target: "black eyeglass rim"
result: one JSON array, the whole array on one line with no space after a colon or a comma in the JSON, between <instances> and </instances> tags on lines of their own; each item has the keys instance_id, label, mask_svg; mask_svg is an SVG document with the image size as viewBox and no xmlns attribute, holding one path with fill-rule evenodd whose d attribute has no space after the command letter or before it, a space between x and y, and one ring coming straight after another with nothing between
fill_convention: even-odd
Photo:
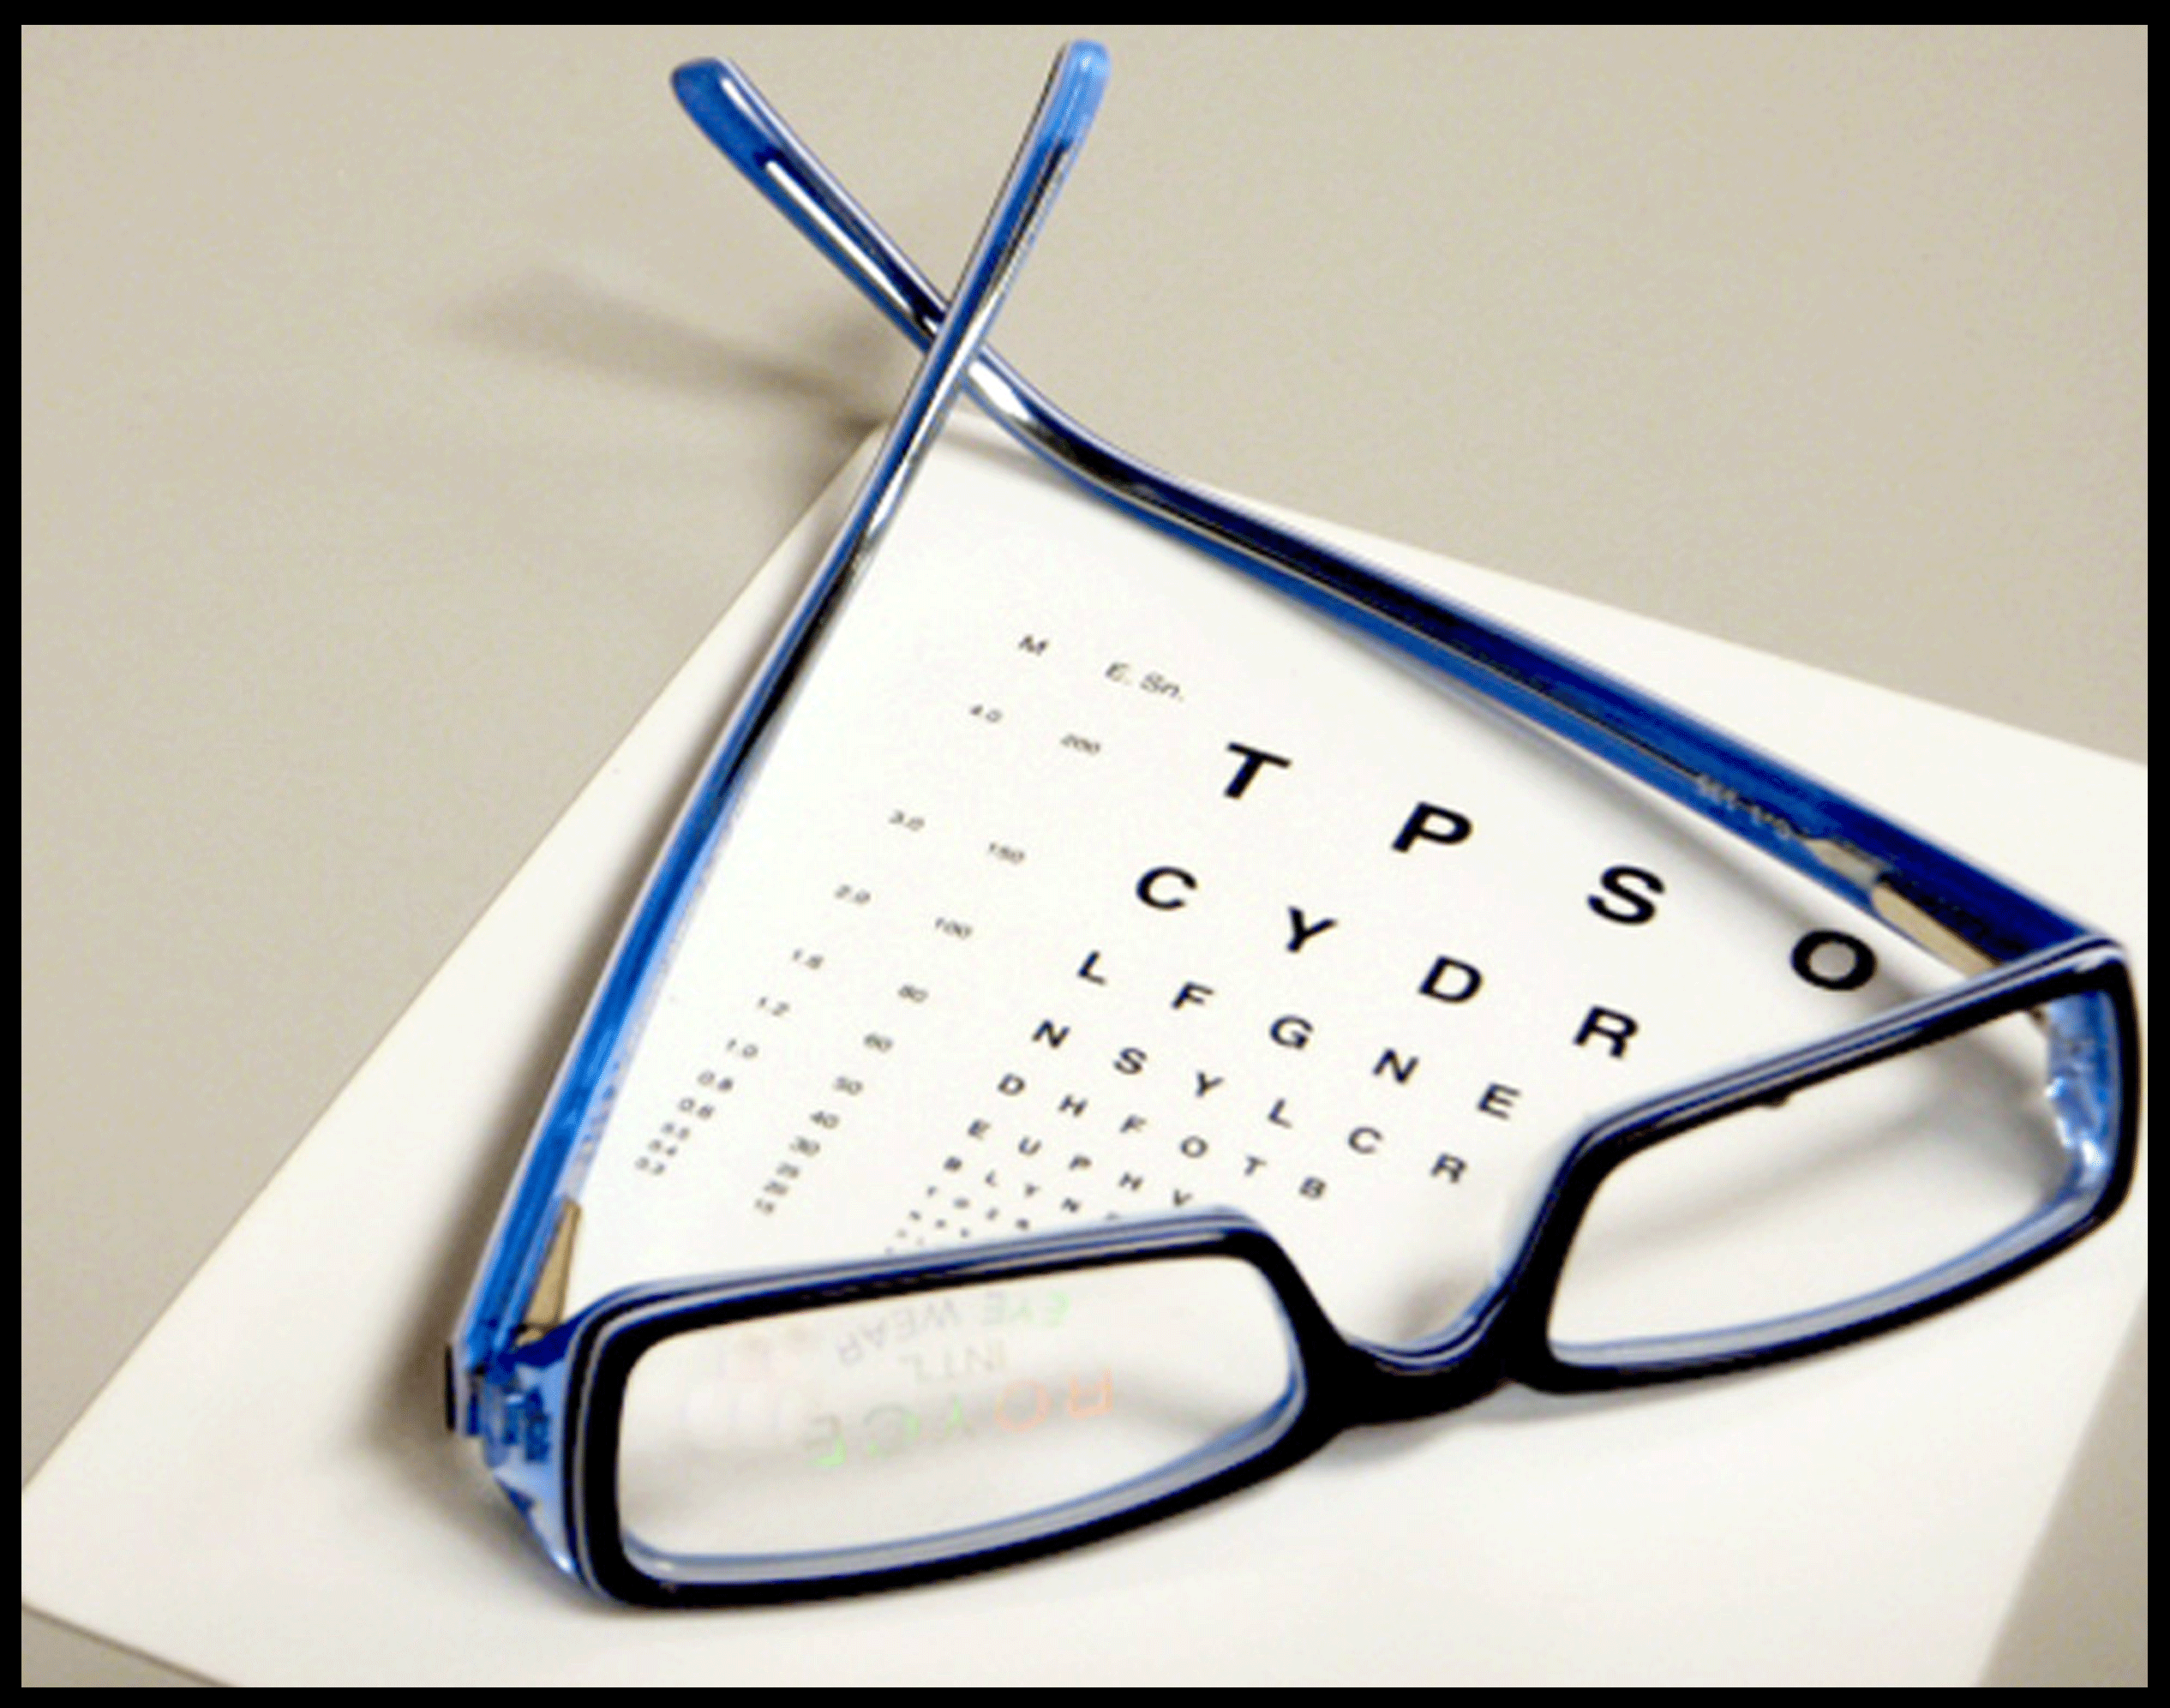
<instances>
[{"instance_id":1,"label":"black eyeglass rim","mask_svg":"<svg viewBox=\"0 0 2170 1708\"><path fill-rule=\"evenodd\" d=\"M2133 1066L2140 1058L2137 1003L2125 954L2113 941L2091 937L2022 959L1987 976L1817 1044L1648 1101L1592 1127L1575 1145L1524 1248L1526 1266L1502 1289L1508 1372L1513 1380L1544 1392L1574 1393L1694 1379L1791 1361L1869 1338L1957 1307L2047 1261L2112 1218L2129 1193L2137 1166L2140 1111ZM1806 1327L1740 1351L1629 1362L1559 1357L1548 1328L1569 1253L1598 1190L1621 1166L1648 1149L1755 1106L1964 1034L1994 1022L2065 998L2099 996L2107 1005L2117 1104L2095 1145L2108 1158L2084 1203L2006 1257L1923 1296L1820 1327Z\"/></svg>"},{"instance_id":2,"label":"black eyeglass rim","mask_svg":"<svg viewBox=\"0 0 2170 1708\"><path fill-rule=\"evenodd\" d=\"M1352 1349L1335 1330L1280 1243L1248 1218L1226 1213L1109 1226L1082 1234L945 1253L937 1257L847 1265L812 1277L734 1278L700 1287L636 1289L593 1312L570 1351L563 1467L572 1545L581 1576L601 1592L643 1607L699 1607L812 1600L896 1588L1016 1563L1131 1529L1258 1482L1307 1457L1344 1427L1332 1393L1344 1387ZM1017 1537L904 1563L836 1572L833 1555L811 1555L806 1567L777 1576L704 1582L660 1576L645 1569L626 1542L616 1503L615 1466L625 1385L635 1362L658 1341L679 1333L798 1310L913 1295L949 1286L1020 1280L1098 1268L1214 1257L1241 1262L1266 1280L1292 1337L1302 1393L1278 1430L1252 1453L1137 1505Z\"/></svg>"},{"instance_id":3,"label":"black eyeglass rim","mask_svg":"<svg viewBox=\"0 0 2170 1708\"><path fill-rule=\"evenodd\" d=\"M1331 1323L1292 1259L1265 1228L1232 1211L1106 1226L1080 1233L828 1270L633 1289L585 1315L569 1351L562 1465L570 1538L580 1574L598 1591L638 1606L701 1607L804 1601L891 1589L1018 1563L1142 1526L1260 1482L1306 1459L1347 1427L1446 1412L1512 1380L1544 1393L1585 1392L1712 1376L1781 1363L1877 1335L1962 1303L2039 1265L2111 1218L2129 1191L2136 1166L2138 1111L2129 1069L2138 1051L2137 1010L2125 957L2114 943L2092 938L2024 960L1993 977L1688 1091L1648 1100L1592 1125L1572 1149L1487 1306L1456 1335L1419 1350L1383 1347L1346 1336ZM1027 1535L899 1564L838 1572L830 1555L802 1571L706 1582L658 1576L643 1567L621 1533L615 1486L618 1420L628 1375L640 1355L669 1335L783 1312L1128 1263L1217 1256L1246 1263L1268 1283L1292 1337L1303 1393L1281 1429L1247 1456L1138 1504ZM2109 1004L2119 1100L2100 1142L2109 1161L2083 1210L1997 1265L1903 1306L1724 1355L1633 1364L1564 1359L1552 1346L1548 1325L1573 1239L1604 1181L1634 1155L1756 1103L1861 1070L2062 998L2094 995Z\"/></svg>"}]
</instances>

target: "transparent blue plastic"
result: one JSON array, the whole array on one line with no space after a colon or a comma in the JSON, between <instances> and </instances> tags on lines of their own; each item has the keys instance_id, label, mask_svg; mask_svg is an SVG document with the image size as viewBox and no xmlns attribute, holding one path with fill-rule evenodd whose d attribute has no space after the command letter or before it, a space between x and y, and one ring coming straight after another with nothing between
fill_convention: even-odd
<instances>
[{"instance_id":1,"label":"transparent blue plastic","mask_svg":"<svg viewBox=\"0 0 2170 1708\"><path fill-rule=\"evenodd\" d=\"M794 615L673 832L529 1148L452 1349L452 1409L560 1564L607 1595L656 1605L694 1605L845 1592L994 1565L1143 1522L1286 1467L1348 1425L1438 1412L1512 1379L1553 1391L1616 1386L1739 1369L1843 1344L1951 1307L2042 1262L2114 1214L2131 1182L2137 1147L2138 1047L2131 983L2121 950L2088 927L1868 807L1598 668L1140 464L1062 414L998 357L978 348L1008 273L1096 100L1106 61L1091 48L1066 57L1005 201L951 309L731 66L704 61L676 74L678 98L704 132L784 214L928 353L926 366L839 543ZM675 930L769 722L818 651L821 632L960 384L1029 450L1100 498L1472 689L1663 794L1905 935L1968 977L1949 989L1812 1044L1729 1067L1597 1121L1574 1142L1495 1285L1447 1329L1418 1345L1374 1345L1337 1332L1274 1237L1244 1217L1214 1211L937 1256L872 1260L784 1274L666 1280L617 1293L539 1331L529 1320L569 1188ZM664 1566L630 1543L618 1517L614 1452L626 1381L639 1354L664 1336L851 1299L908 1297L973 1279L1054 1276L1106 1266L1211 1256L1255 1268L1282 1310L1300 1370L1282 1405L1232 1446L1090 1500L888 1549ZM1624 1163L1710 1124L2022 1014L2042 1028L2065 1175L2024 1221L1938 1267L1817 1307L1703 1333L1575 1344L1551 1327L1564 1264L1598 1190Z\"/></svg>"},{"instance_id":2,"label":"transparent blue plastic","mask_svg":"<svg viewBox=\"0 0 2170 1708\"><path fill-rule=\"evenodd\" d=\"M963 308L930 344L922 369L866 476L835 542L792 614L666 843L558 1085L468 1312L459 1368L483 1343L501 1341L533 1289L543 1260L560 1177L619 1066L628 1029L729 816L735 789L748 773L764 734L818 645L821 633L869 560L964 379L969 363L1091 125L1107 79L1106 51L1087 42L1069 47L1058 61L1015 166L968 266L958 295Z\"/></svg>"}]
</instances>

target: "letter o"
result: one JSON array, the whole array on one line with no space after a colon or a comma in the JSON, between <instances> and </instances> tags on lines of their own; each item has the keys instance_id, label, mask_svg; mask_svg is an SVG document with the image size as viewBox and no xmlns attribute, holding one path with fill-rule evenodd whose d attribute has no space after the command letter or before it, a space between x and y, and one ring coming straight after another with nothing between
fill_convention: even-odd
<instances>
[{"instance_id":1,"label":"letter o","mask_svg":"<svg viewBox=\"0 0 2170 1708\"><path fill-rule=\"evenodd\" d=\"M1022 1378L1009 1384L998 1399L993 1419L998 1427L1010 1433L1024 1433L1036 1428L1047 1418L1051 1403L1048 1391L1037 1381ZM1012 1409L1012 1398L1022 1393L1030 1409L1020 1414Z\"/></svg>"},{"instance_id":2,"label":"letter o","mask_svg":"<svg viewBox=\"0 0 2170 1708\"><path fill-rule=\"evenodd\" d=\"M1867 984L1877 971L1877 959L1872 949L1860 939L1843 932L1819 929L1805 934L1794 947L1789 962L1800 979L1819 988L1837 992L1853 991ZM1842 950L1846 957L1844 966L1835 969L1818 963L1819 954L1826 950Z\"/></svg>"}]
</instances>

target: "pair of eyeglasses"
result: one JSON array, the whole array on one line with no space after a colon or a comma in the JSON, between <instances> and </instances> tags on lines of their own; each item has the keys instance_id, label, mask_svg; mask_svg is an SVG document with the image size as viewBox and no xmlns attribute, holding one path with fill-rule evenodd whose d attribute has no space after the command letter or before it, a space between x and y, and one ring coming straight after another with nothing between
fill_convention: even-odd
<instances>
[{"instance_id":1,"label":"pair of eyeglasses","mask_svg":"<svg viewBox=\"0 0 2170 1708\"><path fill-rule=\"evenodd\" d=\"M1089 44L1065 51L973 259L946 302L730 65L687 65L675 90L708 138L926 354L859 496L666 842L527 1148L448 1353L448 1409L559 1566L604 1595L651 1606L715 1605L860 1591L1016 1561L1189 1508L1294 1465L1346 1428L1445 1411L1512 1381L1556 1393L1713 1376L1842 1345L1954 1306L2039 1264L2113 1215L2131 1184L2137 1145L2137 1018L2117 944L1886 818L1623 681L1135 460L1064 416L983 345L996 310L1097 109L1106 60ZM1090 503L1103 553L1046 562L967 473L928 472L928 448L961 391ZM1486 882L1549 879L1556 836L1513 842L1516 776L1570 777L1600 851L1565 858L1556 935L1526 954L1493 938ZM1662 915L1732 907L1719 936L1774 978L1699 1008L1621 996ZM1424 721L1382 784L1294 808L1323 769L1300 739L1343 699L1359 718ZM988 498L998 592L913 536L904 489L922 474ZM1196 802L1116 788L1125 764L1204 780ZM1270 882L1237 851L1271 847ZM1437 1255L1475 1227L1459 1268Z\"/></svg>"}]
</instances>

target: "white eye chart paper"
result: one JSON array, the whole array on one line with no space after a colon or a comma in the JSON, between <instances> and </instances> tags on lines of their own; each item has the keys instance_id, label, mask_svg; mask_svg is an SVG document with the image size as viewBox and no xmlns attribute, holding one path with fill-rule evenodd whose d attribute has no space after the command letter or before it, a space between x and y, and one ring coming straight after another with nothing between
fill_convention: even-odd
<instances>
[{"instance_id":1,"label":"white eye chart paper","mask_svg":"<svg viewBox=\"0 0 2170 1708\"><path fill-rule=\"evenodd\" d=\"M1952 977L1910 944L1639 787L1238 572L1095 504L1053 536L1000 459L962 453L935 466L833 625L737 808L587 1165L568 1306L649 1278L905 1251L1213 1205L1244 1208L1286 1240L1338 1322L1376 1339L1407 1342L1442 1330L1493 1275L1573 1136L1593 1114L1751 1053L1823 1035ZM978 518L964 539L938 518Z\"/></svg>"},{"instance_id":2,"label":"white eye chart paper","mask_svg":"<svg viewBox=\"0 0 2170 1708\"><path fill-rule=\"evenodd\" d=\"M937 452L893 545L932 563L931 583L874 575L818 675L845 688L789 720L728 855L589 1166L574 1288L591 1294L638 1274L998 1237L1087 1219L1233 1202L1274 1230L1347 1325L1383 1337L1436 1327L1489 1277L1501 1235L1574 1124L1594 1110L1949 977L1831 902L1487 712L1338 642L1221 573L1115 593L1141 536L963 422ZM566 983L779 617L836 507L828 505L696 656L25 1492L23 1581L29 1604L209 1677L233 1682L939 1682L1969 1678L1982 1664L2145 1281L2146 1171L2115 1223L2036 1274L1928 1325L1783 1370L1623 1399L1562 1401L1510 1391L1436 1422L1358 1432L1271 1483L1170 1524L1015 1571L846 1603L662 1619L602 1606L556 1574L434 1408L438 1351L518 1150L507 1111L535 1108L537 1066L563 1045ZM1399 548L1364 548L1740 729L2143 945L2145 890L2118 849L2145 836L2143 772Z\"/></svg>"}]
</instances>

